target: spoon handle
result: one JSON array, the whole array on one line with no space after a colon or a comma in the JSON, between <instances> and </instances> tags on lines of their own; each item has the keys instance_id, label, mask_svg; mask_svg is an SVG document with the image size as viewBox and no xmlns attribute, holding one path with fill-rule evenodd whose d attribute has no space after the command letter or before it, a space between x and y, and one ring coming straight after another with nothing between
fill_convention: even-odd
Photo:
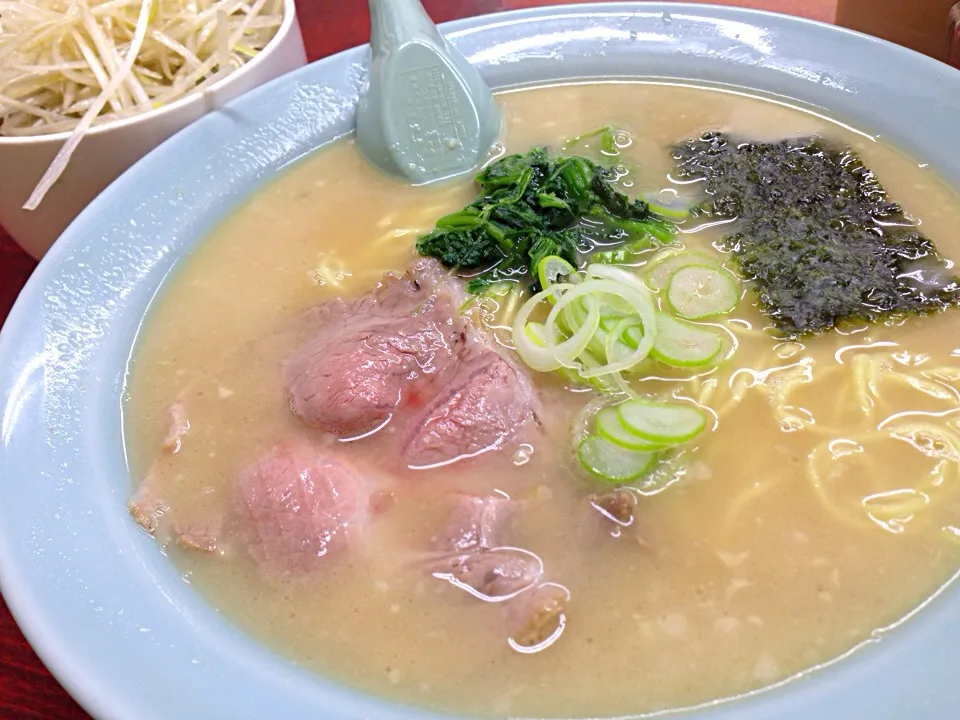
<instances>
[{"instance_id":1,"label":"spoon handle","mask_svg":"<svg viewBox=\"0 0 960 720\"><path fill-rule=\"evenodd\" d=\"M371 46L374 57L389 52L403 43L418 37L437 43L443 42L438 30L427 14L419 0L369 0L371 19Z\"/></svg>"},{"instance_id":2,"label":"spoon handle","mask_svg":"<svg viewBox=\"0 0 960 720\"><path fill-rule=\"evenodd\" d=\"M418 0L369 0L371 15L371 38L372 60L367 88L360 94L357 110L357 144L362 153L376 165L387 172L419 184L447 178L471 171L481 163L498 136L501 126L501 116L490 89L467 59L442 36Z\"/></svg>"}]
</instances>

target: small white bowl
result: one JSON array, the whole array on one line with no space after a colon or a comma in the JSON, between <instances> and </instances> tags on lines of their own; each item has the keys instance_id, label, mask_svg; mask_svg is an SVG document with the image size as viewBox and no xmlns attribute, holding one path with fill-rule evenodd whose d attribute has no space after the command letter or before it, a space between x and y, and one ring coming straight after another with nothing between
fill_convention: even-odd
<instances>
[{"instance_id":1,"label":"small white bowl","mask_svg":"<svg viewBox=\"0 0 960 720\"><path fill-rule=\"evenodd\" d=\"M35 211L24 211L22 207L70 133L63 133L32 137L0 137L0 224L28 254L41 258L75 217L105 188L138 160L162 142L202 116L254 88L306 64L306 54L293 0L284 0L284 17L277 33L260 53L236 71L202 91L190 94L160 109L97 126L87 133L75 151L66 170Z\"/></svg>"}]
</instances>

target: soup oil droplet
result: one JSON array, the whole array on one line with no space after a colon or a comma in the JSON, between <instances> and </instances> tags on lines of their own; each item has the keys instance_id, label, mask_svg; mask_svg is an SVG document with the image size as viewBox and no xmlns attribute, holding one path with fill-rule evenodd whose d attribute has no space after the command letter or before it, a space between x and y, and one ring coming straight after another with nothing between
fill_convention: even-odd
<instances>
[{"instance_id":1,"label":"soup oil droplet","mask_svg":"<svg viewBox=\"0 0 960 720\"><path fill-rule=\"evenodd\" d=\"M524 443L519 446L513 456L513 462L517 467L522 466L529 462L533 454L534 450L532 445Z\"/></svg>"}]
</instances>

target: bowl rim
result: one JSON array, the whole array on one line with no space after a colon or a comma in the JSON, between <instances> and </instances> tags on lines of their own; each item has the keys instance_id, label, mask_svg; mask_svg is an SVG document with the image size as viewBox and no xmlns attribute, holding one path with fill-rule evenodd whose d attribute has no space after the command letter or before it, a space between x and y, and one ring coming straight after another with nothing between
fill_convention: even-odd
<instances>
[{"instance_id":1,"label":"bowl rim","mask_svg":"<svg viewBox=\"0 0 960 720\"><path fill-rule=\"evenodd\" d=\"M299 22L296 12L296 0L283 0L283 18L276 32L264 48L254 57L233 72L199 91L193 90L174 101L162 107L115 119L109 122L93 126L84 134L84 138L95 136L173 115L195 104L202 103L205 97L222 89L237 80L241 80L256 70L265 58L276 50ZM62 144L71 137L73 131L62 131L57 133L21 136L7 136L0 134L0 146Z\"/></svg>"},{"instance_id":2,"label":"bowl rim","mask_svg":"<svg viewBox=\"0 0 960 720\"><path fill-rule=\"evenodd\" d=\"M118 717L118 709L132 709L90 668L79 665L63 639L52 630L46 613L31 606L30 597L32 590L21 567L26 561L5 544L5 530L0 526L0 583L11 612L36 651L55 677L81 705L97 718ZM42 261L26 285L0 333L0 376L7 367L14 365L15 338L29 333L36 320L30 313L42 298L44 289L54 280L61 262L70 260L81 245L81 227L88 224L111 200L124 180L118 180L93 202L66 232L67 243L58 242ZM670 12L685 11L715 20L718 12L761 21L772 16L783 18L782 14L725 6L665 2L646 3L631 2L620 4L605 3L594 5L581 4L553 7L541 7L498 14L496 21L488 15L460 20L445 24L440 28L454 38L485 30L503 22L525 19L550 19L567 16L591 16L630 12L649 12L651 7L668 8ZM793 17L788 23L817 25L838 37L859 35L865 47L891 46L897 56L910 58L912 63L926 63L931 70L951 69L946 65L908 49L857 32L816 21ZM280 79L262 86L240 100L248 104L284 82ZM356 57L364 45L324 58L320 63L330 62L349 54ZM155 153L169 152L169 146L165 151L158 148L140 162L157 162ZM0 386L0 409L4 403L12 389ZM960 75L951 75L949 81L960 91ZM146 716L141 710L122 717L127 720ZM424 711L404 716L422 718L433 716ZM0 436L0 461L4 454L5 434ZM175 253L181 258L189 252L188 247ZM742 706L736 701L731 707L738 712ZM261 177L258 188L266 184ZM720 713L725 720L732 715Z\"/></svg>"}]
</instances>

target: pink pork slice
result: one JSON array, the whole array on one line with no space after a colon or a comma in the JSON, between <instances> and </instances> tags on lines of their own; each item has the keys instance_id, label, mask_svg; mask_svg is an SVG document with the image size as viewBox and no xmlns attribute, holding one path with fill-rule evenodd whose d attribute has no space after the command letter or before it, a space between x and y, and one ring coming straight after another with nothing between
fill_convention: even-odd
<instances>
[{"instance_id":1,"label":"pink pork slice","mask_svg":"<svg viewBox=\"0 0 960 720\"><path fill-rule=\"evenodd\" d=\"M541 583L543 567L536 555L514 548L503 547L506 526L514 510L514 502L502 496L477 496L464 494L457 497L456 504L442 533L434 539L434 548L451 553L435 566L433 573L484 600L504 603L506 631L514 648L522 652L535 652L546 648L559 638L564 629L570 593L564 586L550 582Z\"/></svg>"},{"instance_id":2,"label":"pink pork slice","mask_svg":"<svg viewBox=\"0 0 960 720\"><path fill-rule=\"evenodd\" d=\"M439 550L447 552L460 552L475 549L491 549L501 545L505 527L512 513L512 501L502 496L485 496L462 494L457 496L455 506L441 535L434 539L434 546Z\"/></svg>"},{"instance_id":3,"label":"pink pork slice","mask_svg":"<svg viewBox=\"0 0 960 720\"><path fill-rule=\"evenodd\" d=\"M452 381L408 426L407 438L402 451L406 464L413 468L426 468L439 466L501 448L514 439L534 417L534 394L525 377L497 353L488 350L479 352L460 365Z\"/></svg>"},{"instance_id":4,"label":"pink pork slice","mask_svg":"<svg viewBox=\"0 0 960 720\"><path fill-rule=\"evenodd\" d=\"M240 473L238 479L240 517L245 522L250 553L267 575L308 572L319 567L327 557L345 551L358 533L366 515L368 495L365 480L352 465L328 452L322 452L304 444L287 443L278 445Z\"/></svg>"},{"instance_id":5,"label":"pink pork slice","mask_svg":"<svg viewBox=\"0 0 960 720\"><path fill-rule=\"evenodd\" d=\"M412 385L427 384L456 363L458 355L467 341L466 322L458 313L459 297L445 287L438 289L439 265L432 261L419 261L403 276L388 275L374 292L354 300L333 299L313 310L321 327L289 360L285 368L286 384L293 412L309 424L340 436L355 436L374 430L391 417Z\"/></svg>"},{"instance_id":6,"label":"pink pork slice","mask_svg":"<svg viewBox=\"0 0 960 720\"><path fill-rule=\"evenodd\" d=\"M447 554L432 567L433 574L482 599L490 601L501 601L513 597L536 584L542 573L542 563L536 555L520 548L502 547L504 530L512 510L512 502L504 497L460 495L443 533L434 540L434 546Z\"/></svg>"},{"instance_id":7,"label":"pink pork slice","mask_svg":"<svg viewBox=\"0 0 960 720\"><path fill-rule=\"evenodd\" d=\"M461 281L446 277L436 260L422 259L414 262L403 277L388 275L374 292L354 301L334 300L314 309L321 328L286 364L286 382L293 412L309 424L342 437L355 437L371 432L395 415L394 423L400 427L400 454L409 468L429 468L504 447L534 418L535 396L526 375L494 350L486 335L459 313L465 295Z\"/></svg>"}]
</instances>

